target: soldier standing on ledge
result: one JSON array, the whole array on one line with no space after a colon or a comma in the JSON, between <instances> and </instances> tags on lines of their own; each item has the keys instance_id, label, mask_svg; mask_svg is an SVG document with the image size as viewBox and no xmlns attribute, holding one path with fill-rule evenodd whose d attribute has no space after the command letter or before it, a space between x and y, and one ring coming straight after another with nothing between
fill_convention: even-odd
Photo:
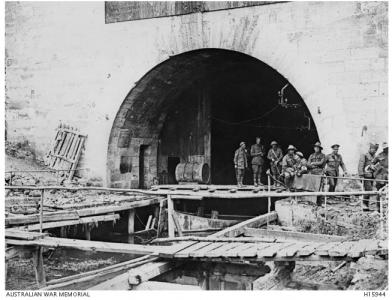
<instances>
[{"instance_id":1,"label":"soldier standing on ledge","mask_svg":"<svg viewBox=\"0 0 392 300\"><path fill-rule=\"evenodd\" d=\"M326 156L326 168L325 173L327 176L331 176L332 177L328 177L329 191L330 192L335 192L335 190L337 183L337 178L333 178L339 176L339 167L341 167L344 173L344 175L347 175L347 171L341 155L338 152L340 145L336 144L335 144L330 147L333 149L331 153Z\"/></svg>"},{"instance_id":2,"label":"soldier standing on ledge","mask_svg":"<svg viewBox=\"0 0 392 300\"><path fill-rule=\"evenodd\" d=\"M364 154L361 154L360 157L358 165L358 173L359 177L361 177L365 179L374 179L373 171L374 171L372 167L373 161L375 158L375 154L377 151L377 146L373 144L370 144L368 152ZM363 186L365 191L372 191L373 189L373 181L371 180L363 180ZM364 195L363 198L362 207L363 211L369 211L369 200L370 196L368 195Z\"/></svg>"},{"instance_id":3,"label":"soldier standing on ledge","mask_svg":"<svg viewBox=\"0 0 392 300\"><path fill-rule=\"evenodd\" d=\"M272 147L268 152L267 157L270 161L270 167L272 175L276 180L280 177L282 169L281 162L283 158L283 154L282 149L278 147L278 143L276 141L272 141L271 143L271 147ZM274 184L277 185L277 183Z\"/></svg>"},{"instance_id":4,"label":"soldier standing on ledge","mask_svg":"<svg viewBox=\"0 0 392 300\"><path fill-rule=\"evenodd\" d=\"M316 142L314 145L314 153L311 154L308 160L308 168L310 172L310 174L315 175L323 175L326 158L325 154L323 153L322 152L323 147L322 147L320 142ZM322 201L322 197L321 196L317 196L317 206L321 206Z\"/></svg>"},{"instance_id":5,"label":"soldier standing on ledge","mask_svg":"<svg viewBox=\"0 0 392 300\"><path fill-rule=\"evenodd\" d=\"M389 143L385 142L382 145L383 151L377 155L375 159L374 158L375 170L374 175L375 179L383 180L384 181L376 181L376 186L377 190L379 190L384 187L387 183L385 180L388 180L388 144ZM380 201L381 196L379 194L377 197L377 206L379 213L380 211Z\"/></svg>"},{"instance_id":6,"label":"soldier standing on ledge","mask_svg":"<svg viewBox=\"0 0 392 300\"><path fill-rule=\"evenodd\" d=\"M320 142L316 142L314 145L314 153L313 153L309 156L308 163L308 168L310 172L310 174L317 175L322 175L325 163L326 156L322 152L323 147L322 147Z\"/></svg>"},{"instance_id":7,"label":"soldier standing on ledge","mask_svg":"<svg viewBox=\"0 0 392 300\"><path fill-rule=\"evenodd\" d=\"M261 145L261 141L260 137L256 137L256 142L255 144L251 146L251 149L250 154L252 158L251 165L252 163L253 177L253 181L255 186L259 185L263 185L261 183L261 174L264 162L263 156L265 155L264 145Z\"/></svg>"},{"instance_id":8,"label":"soldier standing on ledge","mask_svg":"<svg viewBox=\"0 0 392 300\"><path fill-rule=\"evenodd\" d=\"M246 147L245 142L241 142L239 147L235 152L234 159L234 163L237 181L237 185L240 187L244 186L243 185L243 181L245 170L248 166L247 159Z\"/></svg>"}]
</instances>

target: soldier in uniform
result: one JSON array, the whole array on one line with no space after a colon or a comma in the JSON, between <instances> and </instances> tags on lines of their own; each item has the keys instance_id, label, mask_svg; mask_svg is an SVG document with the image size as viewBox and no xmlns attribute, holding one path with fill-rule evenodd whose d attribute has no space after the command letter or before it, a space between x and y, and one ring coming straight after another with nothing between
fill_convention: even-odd
<instances>
[{"instance_id":1,"label":"soldier in uniform","mask_svg":"<svg viewBox=\"0 0 392 300\"><path fill-rule=\"evenodd\" d=\"M289 145L287 149L287 154L283 157L282 164L282 169L284 177L284 182L286 186L287 189L290 189L292 185L296 170L296 167L298 163L299 159L295 154L296 149L293 145Z\"/></svg>"},{"instance_id":2,"label":"soldier in uniform","mask_svg":"<svg viewBox=\"0 0 392 300\"><path fill-rule=\"evenodd\" d=\"M247 159L246 147L245 142L241 142L239 148L235 151L234 160L234 164L236 173L237 183L238 186L241 187L243 186L243 180L245 172L245 170L248 166Z\"/></svg>"},{"instance_id":3,"label":"soldier in uniform","mask_svg":"<svg viewBox=\"0 0 392 300\"><path fill-rule=\"evenodd\" d=\"M322 147L320 142L316 142L314 145L314 153L312 153L309 157L308 161L308 165L307 165L310 172L310 174L317 175L322 175L325 164L325 160L326 156L325 155L322 151L323 147Z\"/></svg>"},{"instance_id":4,"label":"soldier in uniform","mask_svg":"<svg viewBox=\"0 0 392 300\"><path fill-rule=\"evenodd\" d=\"M283 158L283 154L282 150L279 146L278 148L278 144L275 140L271 142L271 147L272 147L268 152L267 157L270 161L270 167L272 175L275 179L277 179L281 176L282 168L281 163Z\"/></svg>"},{"instance_id":5,"label":"soldier in uniform","mask_svg":"<svg viewBox=\"0 0 392 300\"><path fill-rule=\"evenodd\" d=\"M252 163L253 178L254 184L255 186L259 185L263 185L261 183L261 175L262 169L264 162L263 156L265 155L265 150L263 145L261 145L261 141L260 137L256 137L256 143L250 147L252 148L251 149L250 154L252 158L251 165Z\"/></svg>"},{"instance_id":6,"label":"soldier in uniform","mask_svg":"<svg viewBox=\"0 0 392 300\"><path fill-rule=\"evenodd\" d=\"M384 142L382 145L383 151L376 156L374 160L374 166L375 170L374 172L374 176L376 180L376 186L377 190L379 190L384 187L387 183L388 182L382 181L377 181L377 179L380 180L388 180L388 143ZM380 195L378 195L377 200L377 206L379 213L380 211Z\"/></svg>"},{"instance_id":7,"label":"soldier in uniform","mask_svg":"<svg viewBox=\"0 0 392 300\"><path fill-rule=\"evenodd\" d=\"M323 175L324 171L325 161L326 163L326 157L324 153L321 152L323 148L320 142L316 142L314 145L314 153L313 153L309 156L308 163L308 167L310 174L317 175ZM321 206L322 202L322 196L317 196L317 205Z\"/></svg>"},{"instance_id":8,"label":"soldier in uniform","mask_svg":"<svg viewBox=\"0 0 392 300\"><path fill-rule=\"evenodd\" d=\"M377 146L371 143L368 152L364 154L361 154L360 157L358 165L358 176L367 179L374 179L373 171L372 167L373 161L375 158L375 154L377 151ZM363 182L363 186L365 191L372 191L373 189L373 181L371 180L364 180ZM369 195L365 195L364 194L363 199L362 207L364 211L368 211L369 209Z\"/></svg>"},{"instance_id":9,"label":"soldier in uniform","mask_svg":"<svg viewBox=\"0 0 392 300\"><path fill-rule=\"evenodd\" d=\"M296 175L299 177L303 175L301 174L305 174L308 172L307 165L307 161L304 157L303 153L297 150L296 155L298 159L298 162L296 168Z\"/></svg>"},{"instance_id":10,"label":"soldier in uniform","mask_svg":"<svg viewBox=\"0 0 392 300\"><path fill-rule=\"evenodd\" d=\"M330 192L334 192L337 184L337 178L332 178L334 177L338 177L339 175L339 167L341 167L344 173L344 175L347 175L347 171L341 155L338 152L340 145L336 144L335 144L330 147L333 149L331 153L326 156L326 168L325 173L327 176L331 176L332 177L328 177L329 191Z\"/></svg>"}]
</instances>

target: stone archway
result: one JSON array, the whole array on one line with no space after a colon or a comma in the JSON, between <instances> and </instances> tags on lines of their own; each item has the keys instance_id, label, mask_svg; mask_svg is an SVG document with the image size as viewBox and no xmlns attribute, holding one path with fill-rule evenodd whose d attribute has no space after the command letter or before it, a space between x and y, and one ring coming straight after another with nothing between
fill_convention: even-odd
<instances>
[{"instance_id":1,"label":"stone archway","mask_svg":"<svg viewBox=\"0 0 392 300\"><path fill-rule=\"evenodd\" d=\"M144 187L148 187L155 182L162 181L165 171L167 175L170 158L185 161L191 158L201 160L212 165L213 183L229 183L231 179L225 168L231 168L231 155L241 138L249 143L253 142L254 136L261 135L266 145L272 140L278 139L284 147L291 143L298 144L307 155L311 150L311 144L318 139L318 134L311 115L305 103L300 95L284 76L260 60L239 52L220 49L199 49L174 56L155 67L142 78L129 93L122 104L114 121L109 140L107 169L109 185L121 187L140 187L140 182L146 183ZM279 106L277 92L288 83L286 94L291 104L297 104L299 108L290 109ZM140 179L140 173L144 178Z\"/></svg>"}]
</instances>

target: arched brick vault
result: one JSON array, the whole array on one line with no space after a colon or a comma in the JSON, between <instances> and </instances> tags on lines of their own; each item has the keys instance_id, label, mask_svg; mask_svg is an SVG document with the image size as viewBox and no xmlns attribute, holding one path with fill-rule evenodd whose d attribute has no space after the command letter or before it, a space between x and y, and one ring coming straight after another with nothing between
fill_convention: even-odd
<instances>
[{"instance_id":1,"label":"arched brick vault","mask_svg":"<svg viewBox=\"0 0 392 300\"><path fill-rule=\"evenodd\" d=\"M112 186L131 187L138 187L138 179L139 155L140 145L150 145L148 156L149 172L149 185L157 177L158 165L157 161L159 137L167 115L178 100L178 95L195 82L207 76L213 76L219 72L231 72L234 66L260 68L264 68L276 73L271 67L253 57L235 51L220 49L200 49L173 56L155 67L139 80L126 97L121 106L114 121L109 140L107 169L108 173L108 184ZM133 170L125 175L119 172L120 159L123 155L131 157ZM124 139L130 138L125 145L120 145Z\"/></svg>"}]
</instances>

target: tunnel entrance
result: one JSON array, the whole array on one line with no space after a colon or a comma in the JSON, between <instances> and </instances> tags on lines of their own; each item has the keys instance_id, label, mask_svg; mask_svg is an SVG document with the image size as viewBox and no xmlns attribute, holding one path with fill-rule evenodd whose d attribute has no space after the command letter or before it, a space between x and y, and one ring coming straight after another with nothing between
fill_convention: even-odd
<instances>
[{"instance_id":1,"label":"tunnel entrance","mask_svg":"<svg viewBox=\"0 0 392 300\"><path fill-rule=\"evenodd\" d=\"M272 140L276 140L284 151L289 144L294 144L307 157L312 151L312 144L319 140L316 128L310 113L303 100L290 82L275 70L258 59L238 52L218 49L203 49L174 56L156 67L144 76L126 98L115 120L109 144L108 161L109 179L112 186L137 187L142 181L144 187L149 187L153 182L166 183L174 183L173 172L173 162L181 162L208 163L211 168L211 184L235 184L235 175L233 165L233 156L241 141L246 142L249 153L256 136L260 136L267 151ZM133 156L143 170L139 172L133 167L131 174L117 172L116 159L122 156ZM120 133L126 131L130 142L121 147L119 141L124 139ZM245 183L251 184L251 169L246 172ZM144 144L150 151L141 153L139 146ZM270 166L266 159L265 167ZM143 154L143 163L139 158Z\"/></svg>"}]
</instances>

